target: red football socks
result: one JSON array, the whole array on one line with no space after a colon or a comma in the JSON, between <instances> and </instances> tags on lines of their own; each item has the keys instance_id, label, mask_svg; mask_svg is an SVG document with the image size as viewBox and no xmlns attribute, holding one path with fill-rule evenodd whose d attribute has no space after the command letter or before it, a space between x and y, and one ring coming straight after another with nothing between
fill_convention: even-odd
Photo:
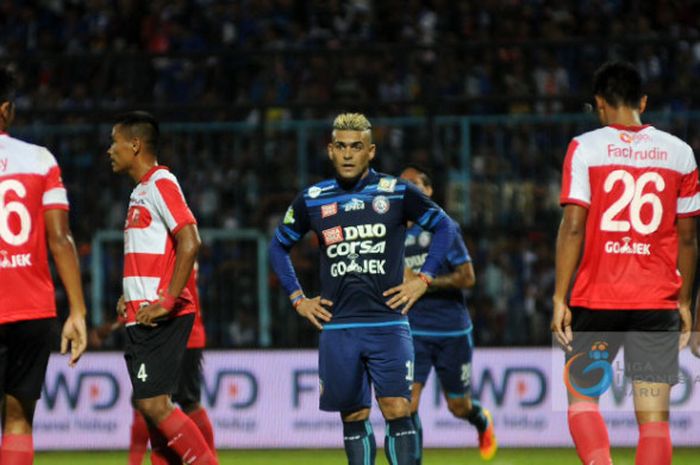
<instances>
[{"instance_id":1,"label":"red football socks","mask_svg":"<svg viewBox=\"0 0 700 465\"><path fill-rule=\"evenodd\" d=\"M171 414L158 425L158 429L168 440L168 447L174 450L186 465L218 465L218 461L210 450L202 434L192 420L179 409L175 408Z\"/></svg>"},{"instance_id":2,"label":"red football socks","mask_svg":"<svg viewBox=\"0 0 700 465\"><path fill-rule=\"evenodd\" d=\"M182 465L182 460L179 455L168 447L168 441L156 427L149 425L148 427L150 442L151 440L151 455L150 457L152 465Z\"/></svg>"},{"instance_id":3,"label":"red football socks","mask_svg":"<svg viewBox=\"0 0 700 465\"><path fill-rule=\"evenodd\" d=\"M131 433L129 450L128 465L141 465L146 452L149 438L149 433L145 418L134 408L131 429Z\"/></svg>"},{"instance_id":4,"label":"red football socks","mask_svg":"<svg viewBox=\"0 0 700 465\"><path fill-rule=\"evenodd\" d=\"M4 435L2 439L2 445L0 449L0 464L5 465L32 465L34 456L32 435L13 435Z\"/></svg>"},{"instance_id":5,"label":"red football socks","mask_svg":"<svg viewBox=\"0 0 700 465\"><path fill-rule=\"evenodd\" d=\"M578 455L583 464L588 465L609 465L612 463L610 453L610 447L607 428L601 415L597 404L592 402L578 402L569 406L568 413L568 420L570 432L575 444Z\"/></svg>"},{"instance_id":6,"label":"red football socks","mask_svg":"<svg viewBox=\"0 0 700 465\"><path fill-rule=\"evenodd\" d=\"M214 437L213 428L209 418L207 412L204 408L199 408L193 411L188 414L189 417L199 429L208 445L211 452L215 455Z\"/></svg>"},{"instance_id":7,"label":"red football socks","mask_svg":"<svg viewBox=\"0 0 700 465\"><path fill-rule=\"evenodd\" d=\"M635 465L670 465L672 462L672 447L670 435L669 422L651 422L639 425L639 440L635 458Z\"/></svg>"}]
</instances>

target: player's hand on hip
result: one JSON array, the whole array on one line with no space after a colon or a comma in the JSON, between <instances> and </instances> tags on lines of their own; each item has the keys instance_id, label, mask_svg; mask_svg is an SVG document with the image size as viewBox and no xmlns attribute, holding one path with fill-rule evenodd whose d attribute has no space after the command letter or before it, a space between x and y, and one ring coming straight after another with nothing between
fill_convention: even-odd
<instances>
[{"instance_id":1,"label":"player's hand on hip","mask_svg":"<svg viewBox=\"0 0 700 465\"><path fill-rule=\"evenodd\" d=\"M161 306L159 302L142 307L138 310L136 314L136 322L143 325L150 326L156 326L156 321L160 318L167 315L169 313L168 310Z\"/></svg>"},{"instance_id":2,"label":"player's hand on hip","mask_svg":"<svg viewBox=\"0 0 700 465\"><path fill-rule=\"evenodd\" d=\"M78 361L87 348L87 332L85 318L82 314L71 312L62 329L61 340L61 353L66 355L70 343L70 355L69 366L73 367Z\"/></svg>"},{"instance_id":3,"label":"player's hand on hip","mask_svg":"<svg viewBox=\"0 0 700 465\"><path fill-rule=\"evenodd\" d=\"M125 302L124 295L121 295L116 305L116 312L119 317L126 318L127 316L126 304Z\"/></svg>"},{"instance_id":4,"label":"player's hand on hip","mask_svg":"<svg viewBox=\"0 0 700 465\"><path fill-rule=\"evenodd\" d=\"M691 310L689 305L680 305L679 308L680 323L681 323L680 327L679 350L681 350L687 346L689 342L691 337L692 319L692 315Z\"/></svg>"},{"instance_id":5,"label":"player's hand on hip","mask_svg":"<svg viewBox=\"0 0 700 465\"><path fill-rule=\"evenodd\" d=\"M317 296L313 298L303 298L295 307L298 314L307 319L319 330L323 330L323 327L319 320L326 322L330 322L332 315L326 307L330 307L334 304L330 301Z\"/></svg>"},{"instance_id":6,"label":"player's hand on hip","mask_svg":"<svg viewBox=\"0 0 700 465\"><path fill-rule=\"evenodd\" d=\"M550 328L560 346L568 352L573 350L571 344L573 340L573 335L571 327L572 316L571 311L565 301L555 299L552 319Z\"/></svg>"},{"instance_id":7,"label":"player's hand on hip","mask_svg":"<svg viewBox=\"0 0 700 465\"><path fill-rule=\"evenodd\" d=\"M384 297L392 296L386 303L390 308L395 310L402 306L401 313L405 315L410 309L423 295L427 291L428 285L419 275L414 275L414 277L406 278L403 283L388 290L383 293Z\"/></svg>"}]
</instances>

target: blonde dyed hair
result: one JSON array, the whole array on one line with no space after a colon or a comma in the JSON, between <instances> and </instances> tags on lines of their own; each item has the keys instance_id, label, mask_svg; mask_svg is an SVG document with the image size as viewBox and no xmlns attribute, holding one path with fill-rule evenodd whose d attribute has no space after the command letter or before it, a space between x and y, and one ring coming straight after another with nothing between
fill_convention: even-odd
<instances>
[{"instance_id":1,"label":"blonde dyed hair","mask_svg":"<svg viewBox=\"0 0 700 465\"><path fill-rule=\"evenodd\" d=\"M361 131L362 132L371 130L372 126L369 120L362 113L342 113L336 117L333 123L333 130Z\"/></svg>"}]
</instances>

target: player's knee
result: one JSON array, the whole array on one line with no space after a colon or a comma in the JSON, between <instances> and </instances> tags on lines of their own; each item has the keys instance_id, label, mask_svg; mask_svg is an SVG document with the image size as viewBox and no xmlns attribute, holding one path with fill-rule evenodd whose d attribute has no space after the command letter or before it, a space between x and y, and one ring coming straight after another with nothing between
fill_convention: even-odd
<instances>
[{"instance_id":1,"label":"player's knee","mask_svg":"<svg viewBox=\"0 0 700 465\"><path fill-rule=\"evenodd\" d=\"M170 401L169 397L166 395L143 399L138 399L134 401L136 408L153 424L157 425L170 415L174 407Z\"/></svg>"},{"instance_id":2,"label":"player's knee","mask_svg":"<svg viewBox=\"0 0 700 465\"><path fill-rule=\"evenodd\" d=\"M396 397L397 398L383 398L377 399L383 415L386 420L392 420L404 417L410 416L411 412L411 405L408 399Z\"/></svg>"},{"instance_id":3,"label":"player's knee","mask_svg":"<svg viewBox=\"0 0 700 465\"><path fill-rule=\"evenodd\" d=\"M5 403L3 423L3 429L6 434L31 434L32 430L32 421L35 401L23 401L13 396L7 395L5 398Z\"/></svg>"}]
</instances>

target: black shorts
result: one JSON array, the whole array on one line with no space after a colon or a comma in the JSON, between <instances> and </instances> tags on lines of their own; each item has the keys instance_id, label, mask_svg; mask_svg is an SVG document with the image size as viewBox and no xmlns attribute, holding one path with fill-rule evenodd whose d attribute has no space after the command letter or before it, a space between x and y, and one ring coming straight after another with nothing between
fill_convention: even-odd
<instances>
[{"instance_id":1,"label":"black shorts","mask_svg":"<svg viewBox=\"0 0 700 465\"><path fill-rule=\"evenodd\" d=\"M185 352L181 366L180 376L177 385L177 389L171 399L182 407L200 403L201 393L202 365L202 349L188 349Z\"/></svg>"},{"instance_id":2,"label":"black shorts","mask_svg":"<svg viewBox=\"0 0 700 465\"><path fill-rule=\"evenodd\" d=\"M133 399L142 399L171 394L175 392L185 350L194 319L194 313L159 322L156 327L150 327L138 324L127 326L126 331L126 341L125 358L133 389Z\"/></svg>"},{"instance_id":3,"label":"black shorts","mask_svg":"<svg viewBox=\"0 0 700 465\"><path fill-rule=\"evenodd\" d=\"M36 400L40 398L52 344L56 336L55 328L56 322L55 317L46 319L28 320L4 324L0 325L0 374L2 395L8 394L23 400Z\"/></svg>"},{"instance_id":4,"label":"black shorts","mask_svg":"<svg viewBox=\"0 0 700 465\"><path fill-rule=\"evenodd\" d=\"M583 374L583 370L593 362L612 363L612 376L623 374L633 380L671 384L678 383L679 369L679 355L680 317L678 311L672 310L594 310L578 307L572 309L573 351L566 356L572 377L584 385L600 375L589 368L589 375ZM625 348L623 366L613 362L621 346Z\"/></svg>"}]
</instances>

